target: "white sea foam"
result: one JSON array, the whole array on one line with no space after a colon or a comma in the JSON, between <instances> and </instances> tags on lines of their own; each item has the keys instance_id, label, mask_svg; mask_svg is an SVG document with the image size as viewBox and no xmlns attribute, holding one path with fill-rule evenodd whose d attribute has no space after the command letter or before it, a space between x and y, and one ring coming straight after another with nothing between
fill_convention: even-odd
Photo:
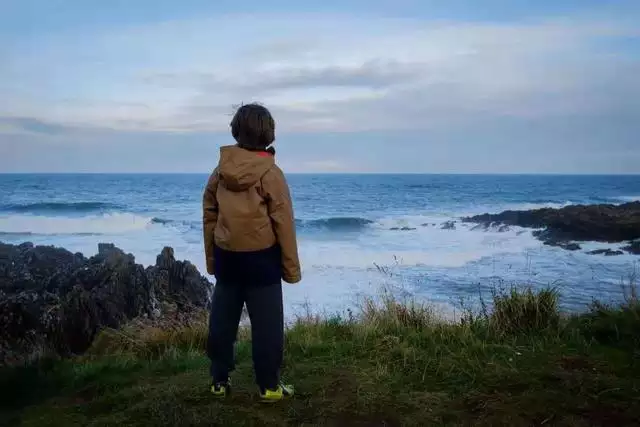
<instances>
[{"instance_id":1,"label":"white sea foam","mask_svg":"<svg viewBox=\"0 0 640 427\"><path fill-rule=\"evenodd\" d=\"M151 224L151 218L125 213L110 214L76 217L53 217L29 215L16 215L0 216L0 233L42 235L89 234L105 235L126 233L144 229Z\"/></svg>"},{"instance_id":2,"label":"white sea foam","mask_svg":"<svg viewBox=\"0 0 640 427\"><path fill-rule=\"evenodd\" d=\"M443 229L443 218L420 216L408 216L400 218L387 218L377 221L374 228L360 238L343 241L307 241L301 238L301 257L316 268L328 267L333 268L352 268L363 269L372 268L376 265L386 267L396 265L407 266L460 267L483 258L505 253L520 253L528 249L540 247L541 243L533 237L530 230L513 227L500 233L497 229L481 230L472 230L473 224L455 222L455 229Z\"/></svg>"},{"instance_id":3,"label":"white sea foam","mask_svg":"<svg viewBox=\"0 0 640 427\"><path fill-rule=\"evenodd\" d=\"M584 254L593 247L583 243L583 251L571 252L545 246L531 235L531 231L515 227L506 230L474 228L474 224L456 222L455 229L441 229L444 222L456 218L435 214L431 215L391 215L364 226L352 233L318 233L314 230L298 234L304 280L299 285L285 286L285 311L288 318L305 312L307 305L314 312L336 313L349 308L356 309L364 296L375 296L390 285L397 286L425 301L442 303L444 312L452 312L445 296L469 295L475 283L484 283L498 277L517 282L530 280L547 284L559 279L569 283L608 280L619 276L633 260L629 256L601 257ZM110 242L135 255L137 261L145 265L154 264L157 255L164 245L173 246L177 259L187 259L193 262L202 273L206 272L200 231L168 224L152 224L151 219L130 214L112 214L74 218L46 217L24 215L0 216L0 233L33 233L28 239L37 244L54 244L89 256L95 254L98 242ZM20 236L4 237L0 239L16 243L25 239ZM595 291L587 288L583 293L586 301ZM578 301L581 293L571 292L572 298ZM594 280L592 271L598 271L598 276ZM376 265L391 273L380 272ZM604 247L598 244L593 249Z\"/></svg>"},{"instance_id":4,"label":"white sea foam","mask_svg":"<svg viewBox=\"0 0 640 427\"><path fill-rule=\"evenodd\" d=\"M372 225L376 228L383 230L388 230L392 228L400 228L404 227L415 228L421 228L429 226L440 226L445 222L449 220L456 220L448 215L402 215L400 216L393 216L379 219Z\"/></svg>"},{"instance_id":5,"label":"white sea foam","mask_svg":"<svg viewBox=\"0 0 640 427\"><path fill-rule=\"evenodd\" d=\"M640 201L640 195L630 195L628 196L623 196L617 197L614 199L620 201L625 202L631 202Z\"/></svg>"}]
</instances>

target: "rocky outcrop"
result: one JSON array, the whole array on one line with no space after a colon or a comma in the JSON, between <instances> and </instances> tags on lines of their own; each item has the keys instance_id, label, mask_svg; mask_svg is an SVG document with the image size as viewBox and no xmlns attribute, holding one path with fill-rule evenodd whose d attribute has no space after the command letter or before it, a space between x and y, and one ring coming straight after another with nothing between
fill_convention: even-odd
<instances>
[{"instance_id":1,"label":"rocky outcrop","mask_svg":"<svg viewBox=\"0 0 640 427\"><path fill-rule=\"evenodd\" d=\"M471 229L471 231L475 231L479 230L486 231L496 231L502 233L510 231L511 229L508 225L495 223L491 223L485 224L481 223L481 224L474 225Z\"/></svg>"},{"instance_id":2,"label":"rocky outcrop","mask_svg":"<svg viewBox=\"0 0 640 427\"><path fill-rule=\"evenodd\" d=\"M554 242L556 247L557 246L563 249L571 251L577 251L582 249L580 245L574 242L565 242L559 241L561 242Z\"/></svg>"},{"instance_id":3,"label":"rocky outcrop","mask_svg":"<svg viewBox=\"0 0 640 427\"><path fill-rule=\"evenodd\" d=\"M633 254L640 255L640 240L635 240L637 241L630 242L630 244L629 245L622 248L623 249L628 252Z\"/></svg>"},{"instance_id":4,"label":"rocky outcrop","mask_svg":"<svg viewBox=\"0 0 640 427\"><path fill-rule=\"evenodd\" d=\"M561 246L570 249L575 249L574 241L585 241L616 242L633 241L640 238L640 202L633 202L620 205L603 204L597 205L573 205L558 209L549 208L521 211L508 210L498 214L485 214L464 218L464 222L479 224L488 227L499 225L516 226L538 229L533 234L547 244ZM634 243L624 249L633 253Z\"/></svg>"},{"instance_id":5,"label":"rocky outcrop","mask_svg":"<svg viewBox=\"0 0 640 427\"><path fill-rule=\"evenodd\" d=\"M446 230L455 230L456 228L456 221L447 221L442 224L441 229Z\"/></svg>"},{"instance_id":6,"label":"rocky outcrop","mask_svg":"<svg viewBox=\"0 0 640 427\"><path fill-rule=\"evenodd\" d=\"M207 307L212 291L212 284L198 272L197 268L187 261L176 261L171 248L164 248L158 257L155 265L145 268L135 262L135 258L110 244L99 244L98 254L88 259L81 254L75 254L60 248L40 246L27 243L18 246L0 244L0 322L3 326L0 332L0 364L8 364L38 356L44 352L52 352L63 356L81 353L87 349L98 332L105 328L117 328L134 318L161 318L165 313L165 306L176 307L175 312L184 315Z\"/></svg>"},{"instance_id":7,"label":"rocky outcrop","mask_svg":"<svg viewBox=\"0 0 640 427\"><path fill-rule=\"evenodd\" d=\"M614 256L623 255L624 253L623 251L617 250L613 250L606 248L608 249L600 249L594 250L587 252L587 254L594 255Z\"/></svg>"}]
</instances>

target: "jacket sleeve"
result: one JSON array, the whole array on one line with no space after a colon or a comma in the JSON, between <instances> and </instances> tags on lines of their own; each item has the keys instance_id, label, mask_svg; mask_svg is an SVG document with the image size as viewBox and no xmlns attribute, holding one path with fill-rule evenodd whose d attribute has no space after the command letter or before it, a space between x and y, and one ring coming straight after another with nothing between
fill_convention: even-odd
<instances>
[{"instance_id":1,"label":"jacket sleeve","mask_svg":"<svg viewBox=\"0 0 640 427\"><path fill-rule=\"evenodd\" d=\"M215 170L210 177L205 189L203 197L203 223L204 245L206 260L207 272L212 275L215 274L214 251L214 234L218 218L218 204L216 196L219 180L217 170Z\"/></svg>"},{"instance_id":2,"label":"jacket sleeve","mask_svg":"<svg viewBox=\"0 0 640 427\"><path fill-rule=\"evenodd\" d=\"M283 173L278 167L273 167L263 178L262 183L269 214L276 236L278 242L281 248L282 258L283 280L288 283L298 283L301 279L301 269L299 260L294 216L292 203L289 188Z\"/></svg>"}]
</instances>

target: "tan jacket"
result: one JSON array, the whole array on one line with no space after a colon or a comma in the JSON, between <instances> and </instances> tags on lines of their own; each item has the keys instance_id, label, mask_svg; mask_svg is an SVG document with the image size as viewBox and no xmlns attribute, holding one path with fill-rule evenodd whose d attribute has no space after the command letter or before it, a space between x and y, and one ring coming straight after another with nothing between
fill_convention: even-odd
<instances>
[{"instance_id":1,"label":"tan jacket","mask_svg":"<svg viewBox=\"0 0 640 427\"><path fill-rule=\"evenodd\" d=\"M210 177L203 196L203 226L205 250L208 274L215 274L214 245L224 250L239 252L247 252L263 250L279 244L281 248L282 278L287 283L297 283L302 279L298 253L293 209L288 185L282 171L275 163L274 157L271 153L249 151L236 146L221 147L219 164Z\"/></svg>"}]
</instances>

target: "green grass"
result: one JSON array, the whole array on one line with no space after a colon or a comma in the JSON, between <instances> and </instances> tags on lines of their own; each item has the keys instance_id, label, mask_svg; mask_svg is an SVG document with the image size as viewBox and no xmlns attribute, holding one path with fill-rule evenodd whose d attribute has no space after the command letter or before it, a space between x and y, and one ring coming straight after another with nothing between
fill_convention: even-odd
<instances>
[{"instance_id":1,"label":"green grass","mask_svg":"<svg viewBox=\"0 0 640 427\"><path fill-rule=\"evenodd\" d=\"M98 426L323 425L346 426L370 425L579 426L604 425L637 425L640 415L640 305L634 293L625 304L613 307L595 303L584 315L562 316L557 307L558 294L554 291L514 291L493 294L491 312L465 313L461 322L444 322L427 306L386 296L379 301L366 301L359 314L328 318L307 316L298 320L287 332L284 375L295 384L299 395L289 402L266 407L256 403L248 331L242 331L238 347L238 368L234 375L234 396L226 402L213 401L208 394L208 362L203 352L206 341L206 322L186 329L167 330L134 327L119 331L104 331L87 355L74 360L54 361L0 371L0 424L31 426Z\"/></svg>"}]
</instances>

